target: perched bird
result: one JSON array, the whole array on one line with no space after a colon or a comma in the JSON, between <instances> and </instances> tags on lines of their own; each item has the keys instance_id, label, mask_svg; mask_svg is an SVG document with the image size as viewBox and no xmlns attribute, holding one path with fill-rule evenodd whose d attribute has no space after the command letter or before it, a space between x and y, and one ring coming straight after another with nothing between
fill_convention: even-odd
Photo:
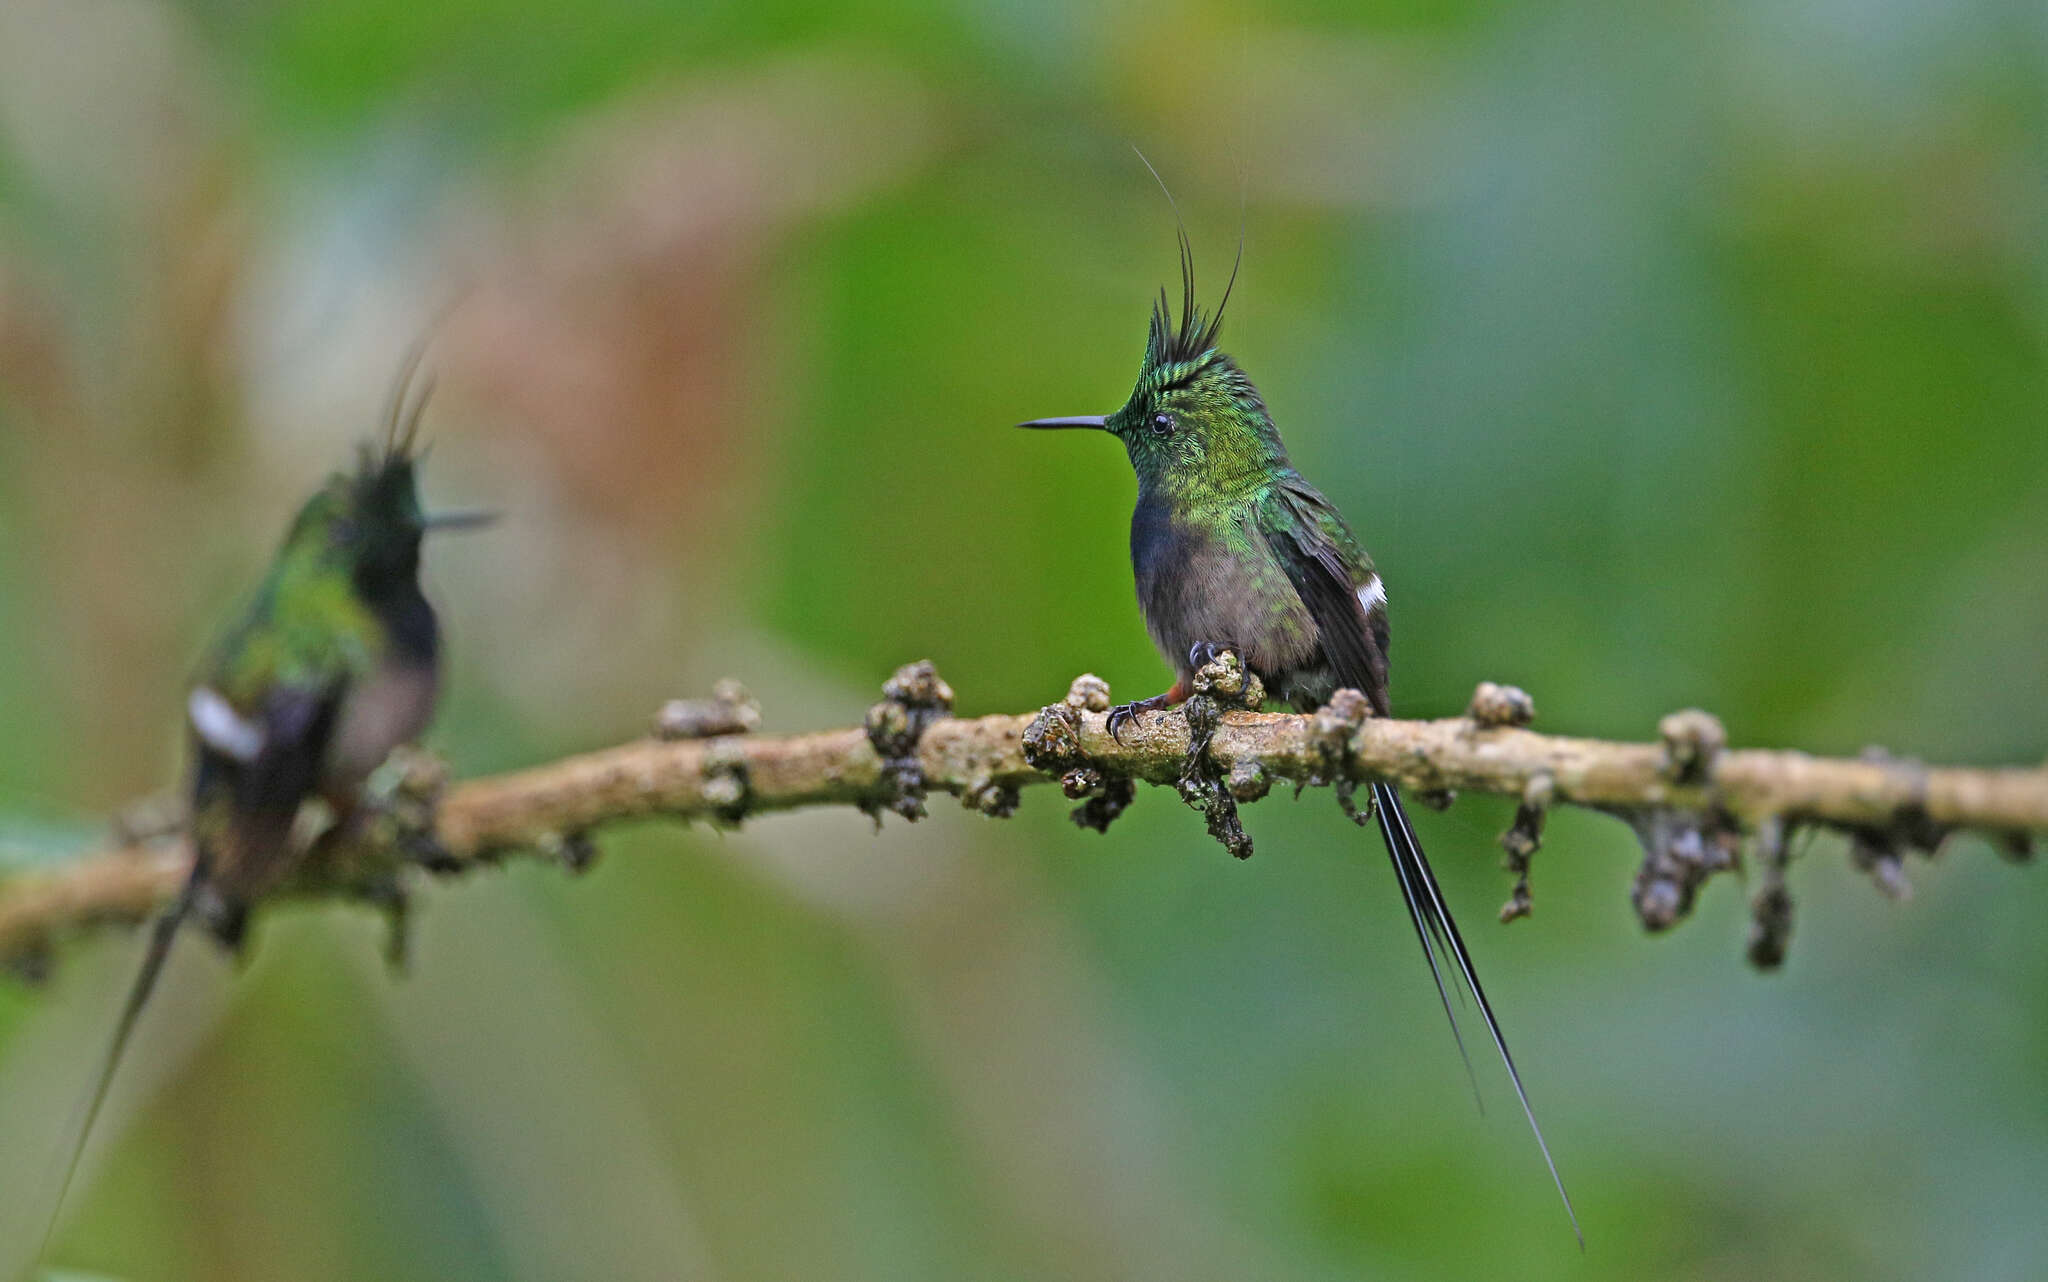
<instances>
[{"instance_id":1,"label":"perched bird","mask_svg":"<svg viewBox=\"0 0 2048 1282\"><path fill-rule=\"evenodd\" d=\"M1135 716L1182 703L1200 666L1224 650L1235 652L1273 696L1302 712L1320 708L1342 687L1360 691L1378 716L1389 715L1387 591L1371 559L1332 503L1295 470L1258 389L1216 342L1230 287L1207 318L1197 306L1192 253L1184 228L1179 235L1183 298L1176 324L1163 288L1155 304L1139 378L1125 405L1109 415L1038 419L1020 427L1105 430L1123 443L1139 482L1130 543L1138 600L1151 638L1178 678L1167 692L1113 708L1108 727L1118 737ZM1577 1235L1578 1222L1455 922L1392 784L1371 787L1374 810L1406 905L1463 1056L1464 1050L1442 973L1451 968L1471 992L1506 1067Z\"/></svg>"},{"instance_id":2,"label":"perched bird","mask_svg":"<svg viewBox=\"0 0 2048 1282\"><path fill-rule=\"evenodd\" d=\"M222 640L186 703L194 761L190 826L196 854L188 906L227 947L239 946L250 906L286 879L303 853L289 840L302 803L318 795L343 822L353 813L363 783L396 747L414 740L427 726L437 698L440 648L436 617L417 580L423 536L429 529L472 524L484 518L471 514L428 517L420 506L416 481L416 431L424 393L406 408L401 387L382 446L365 448L354 475L335 474L300 510L252 603Z\"/></svg>"},{"instance_id":3,"label":"perched bird","mask_svg":"<svg viewBox=\"0 0 2048 1282\"><path fill-rule=\"evenodd\" d=\"M431 517L422 512L416 485L416 429L430 387L409 397L417 352L396 385L382 443L364 448L354 475L335 474L301 507L255 596L217 646L186 703L193 765L189 827L195 862L183 891L158 918L101 1067L45 1233L45 1245L115 1071L184 920L195 916L229 949L240 948L251 906L283 886L304 861L308 844L295 829L302 804L324 798L341 827L355 811L366 778L395 748L418 737L431 717L438 690L439 639L435 615L418 583L421 542L428 529L478 524L478 513Z\"/></svg>"}]
</instances>

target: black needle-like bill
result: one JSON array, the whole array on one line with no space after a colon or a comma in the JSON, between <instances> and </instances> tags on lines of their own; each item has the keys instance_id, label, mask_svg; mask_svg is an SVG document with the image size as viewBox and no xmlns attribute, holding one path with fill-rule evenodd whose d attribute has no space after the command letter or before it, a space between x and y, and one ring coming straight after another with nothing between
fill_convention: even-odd
<instances>
[{"instance_id":1,"label":"black needle-like bill","mask_svg":"<svg viewBox=\"0 0 2048 1282\"><path fill-rule=\"evenodd\" d=\"M1077 416L1046 418L1024 422L1017 425L1021 428L1034 429L1095 429L1100 430L1106 428L1106 417L1099 416Z\"/></svg>"}]
</instances>

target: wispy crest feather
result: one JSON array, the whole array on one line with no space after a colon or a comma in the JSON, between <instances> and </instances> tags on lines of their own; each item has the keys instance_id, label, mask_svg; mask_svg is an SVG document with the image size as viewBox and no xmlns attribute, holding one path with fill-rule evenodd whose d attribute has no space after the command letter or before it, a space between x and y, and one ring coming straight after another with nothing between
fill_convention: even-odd
<instances>
[{"instance_id":1,"label":"wispy crest feather","mask_svg":"<svg viewBox=\"0 0 2048 1282\"><path fill-rule=\"evenodd\" d=\"M1175 217L1182 289L1182 299L1177 321L1172 312L1168 292L1163 285L1153 307L1145 362L1149 368L1201 363L1216 347L1223 317L1242 262L1244 241L1241 227L1236 257L1226 288L1213 313L1205 314L1197 303L1194 257L1191 242L1174 196L1152 163L1134 145L1133 149L1161 188Z\"/></svg>"},{"instance_id":2,"label":"wispy crest feather","mask_svg":"<svg viewBox=\"0 0 2048 1282\"><path fill-rule=\"evenodd\" d=\"M418 430L424 409L434 390L435 379L432 373L421 374L426 342L423 336L410 346L392 389L386 411L381 453L371 461L375 470L381 470L396 462L413 460L418 454Z\"/></svg>"}]
</instances>

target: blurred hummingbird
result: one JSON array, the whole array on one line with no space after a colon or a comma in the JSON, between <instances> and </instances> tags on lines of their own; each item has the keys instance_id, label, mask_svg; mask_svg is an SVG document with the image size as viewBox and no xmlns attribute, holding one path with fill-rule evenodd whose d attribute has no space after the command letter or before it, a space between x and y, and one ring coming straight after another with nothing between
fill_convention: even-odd
<instances>
[{"instance_id":1,"label":"blurred hummingbird","mask_svg":"<svg viewBox=\"0 0 2048 1282\"><path fill-rule=\"evenodd\" d=\"M1140 608L1151 638L1178 678L1168 691L1113 708L1108 729L1118 738L1134 716L1182 703L1200 666L1224 650L1234 651L1274 696L1302 712L1318 709L1341 687L1359 690L1377 715L1389 716L1387 592L1373 562L1332 503L1294 469L1262 397L1245 373L1216 343L1237 268L1211 316L1197 308L1192 251L1184 227L1179 231L1182 301L1176 324L1163 288L1152 310L1146 348L1135 388L1123 406L1109 415L1035 419L1021 428L1105 430L1123 443L1139 482L1129 541ZM1582 1244L1578 1222L1473 964L1393 783L1371 785L1373 807L1399 886L1460 1050L1466 1054L1442 973L1451 968L1474 997Z\"/></svg>"},{"instance_id":2,"label":"blurred hummingbird","mask_svg":"<svg viewBox=\"0 0 2048 1282\"><path fill-rule=\"evenodd\" d=\"M310 844L295 830L302 805L317 796L328 804L339 830L354 814L367 778L392 752L424 731L437 701L440 650L436 616L417 582L422 539L427 530L481 524L486 513L425 514L416 487L417 428L431 382L409 397L419 358L415 350L395 387L382 443L363 447L355 473L334 475L301 507L256 594L213 652L186 704L193 761L189 829L195 862L180 894L159 916L106 1052L44 1236L46 1246L94 1122L140 1015L152 994L181 923L194 916L228 949L240 950L251 906L282 887L305 861Z\"/></svg>"}]
</instances>

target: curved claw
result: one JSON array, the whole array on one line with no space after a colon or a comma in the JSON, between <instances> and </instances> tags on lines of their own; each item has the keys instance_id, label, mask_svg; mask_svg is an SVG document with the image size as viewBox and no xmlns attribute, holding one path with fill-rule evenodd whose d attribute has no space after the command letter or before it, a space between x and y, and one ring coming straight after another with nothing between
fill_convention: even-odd
<instances>
[{"instance_id":1,"label":"curved claw","mask_svg":"<svg viewBox=\"0 0 2048 1282\"><path fill-rule=\"evenodd\" d=\"M1122 745L1122 730L1141 713L1158 710L1170 706L1179 700L1181 688L1177 685L1173 690L1113 707L1108 714L1107 727L1114 741Z\"/></svg>"},{"instance_id":2,"label":"curved claw","mask_svg":"<svg viewBox=\"0 0 2048 1282\"><path fill-rule=\"evenodd\" d=\"M1136 716L1134 704L1124 704L1113 707L1108 714L1107 728L1113 740L1121 746L1122 742L1121 736L1124 726Z\"/></svg>"}]
</instances>

